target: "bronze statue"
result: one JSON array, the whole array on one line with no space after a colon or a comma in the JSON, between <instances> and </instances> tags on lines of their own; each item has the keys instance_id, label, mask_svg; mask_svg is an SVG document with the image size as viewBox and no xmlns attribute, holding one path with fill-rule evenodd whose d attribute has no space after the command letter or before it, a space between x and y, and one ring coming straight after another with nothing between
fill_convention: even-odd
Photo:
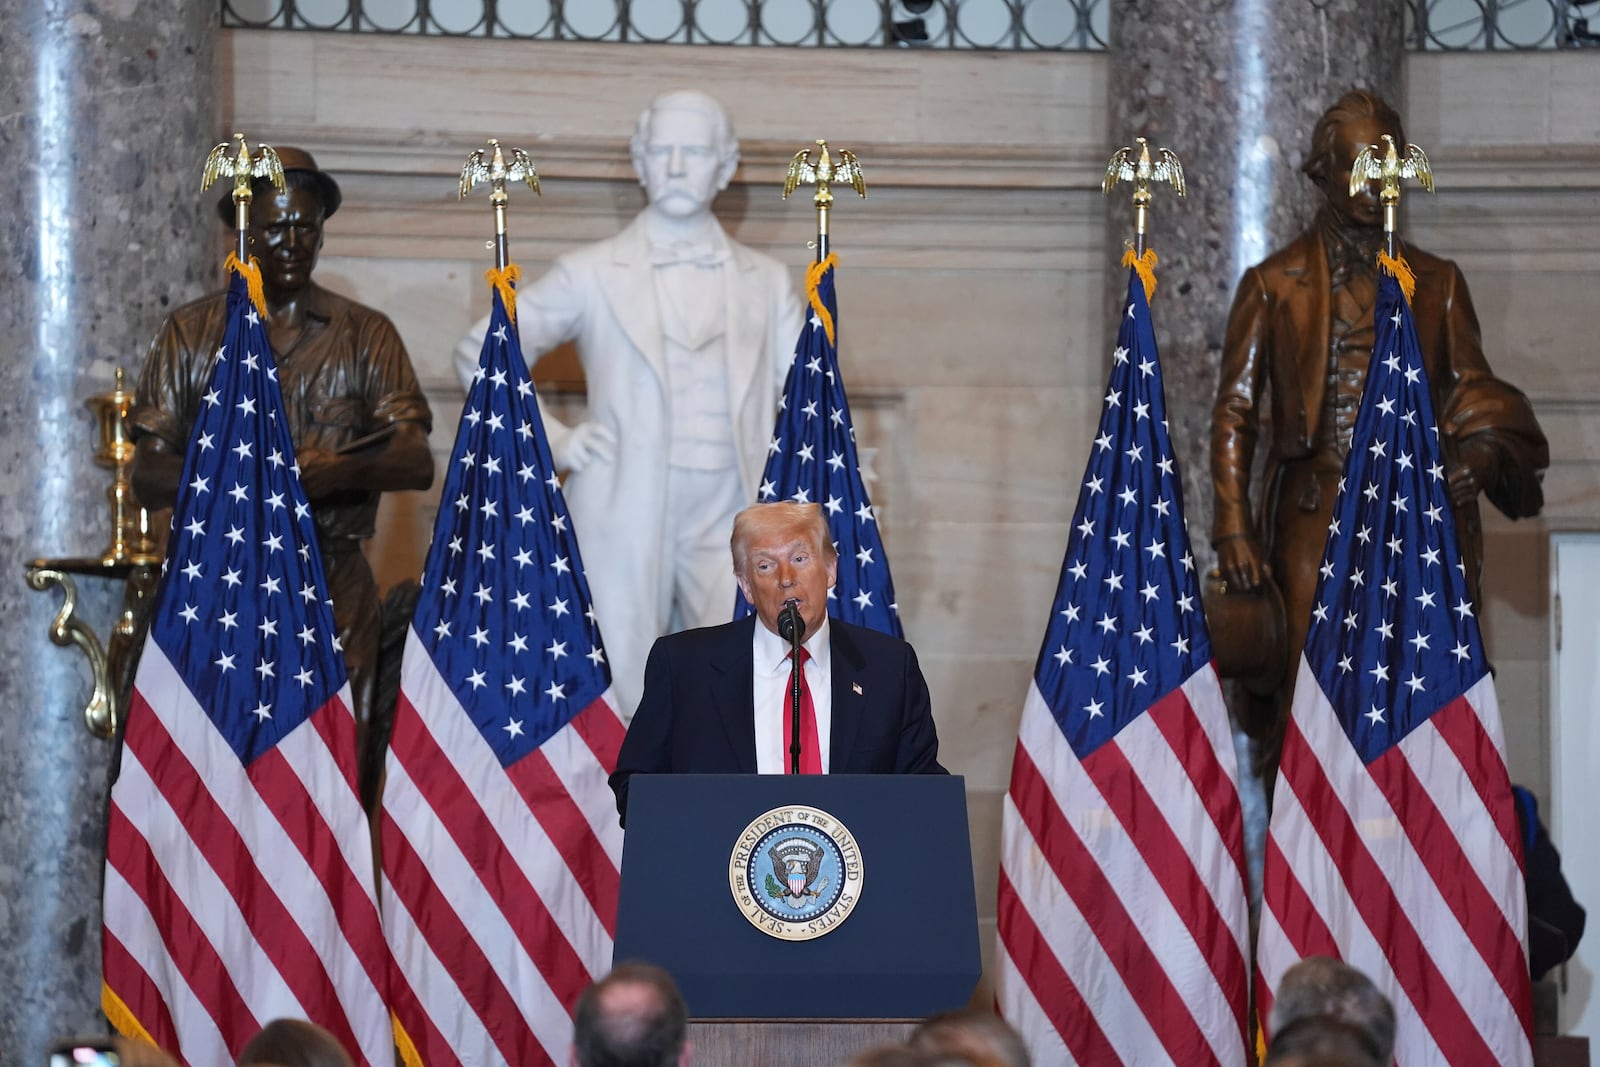
<instances>
[{"instance_id":1,"label":"bronze statue","mask_svg":"<svg viewBox=\"0 0 1600 1067\"><path fill-rule=\"evenodd\" d=\"M265 178L255 181L247 249L260 263L268 314L267 331L277 369L302 481L316 519L319 544L359 724L369 722L380 635L380 600L376 583L360 544L372 534L380 494L385 490L426 489L433 480L433 460L427 444L432 417L400 337L386 316L318 286L311 280L323 239L323 224L342 202L338 184L301 148L278 147L288 188L279 194ZM174 504L191 431L225 327L225 290L175 310L167 317L145 360L128 425L138 444L131 477L136 495L150 509ZM217 205L224 222L232 226L235 212L228 192Z\"/></svg>"},{"instance_id":2,"label":"bronze statue","mask_svg":"<svg viewBox=\"0 0 1600 1067\"><path fill-rule=\"evenodd\" d=\"M1348 178L1359 151L1388 135L1405 145L1399 115L1369 91L1348 92L1317 121L1302 170L1321 190L1326 201L1307 231L1243 275L1230 312L1212 424L1213 540L1221 576L1230 589L1249 591L1271 581L1281 593L1285 610L1288 664L1272 696L1239 714L1241 724L1258 742L1257 766L1270 788L1310 619L1319 565L1372 351L1377 255L1383 237L1381 207L1370 185L1351 195ZM1481 604L1482 533L1478 499L1481 492L1511 519L1537 515L1543 504L1541 473L1549 461L1547 442L1524 393L1493 376L1483 354L1479 326L1464 279L1455 264L1402 242L1400 251L1417 276L1412 308L1434 402L1461 547L1475 604ZM1259 491L1252 502L1251 480L1262 423L1270 432Z\"/></svg>"}]
</instances>

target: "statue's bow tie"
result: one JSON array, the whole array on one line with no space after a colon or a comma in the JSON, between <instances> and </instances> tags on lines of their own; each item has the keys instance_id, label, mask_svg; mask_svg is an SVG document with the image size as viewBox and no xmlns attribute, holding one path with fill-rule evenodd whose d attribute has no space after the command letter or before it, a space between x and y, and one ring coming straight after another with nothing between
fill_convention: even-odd
<instances>
[{"instance_id":1,"label":"statue's bow tie","mask_svg":"<svg viewBox=\"0 0 1600 1067\"><path fill-rule=\"evenodd\" d=\"M719 265L729 257L726 247L718 247L708 242L699 243L681 243L670 245L651 245L649 250L650 262L654 265L684 264L707 267Z\"/></svg>"}]
</instances>

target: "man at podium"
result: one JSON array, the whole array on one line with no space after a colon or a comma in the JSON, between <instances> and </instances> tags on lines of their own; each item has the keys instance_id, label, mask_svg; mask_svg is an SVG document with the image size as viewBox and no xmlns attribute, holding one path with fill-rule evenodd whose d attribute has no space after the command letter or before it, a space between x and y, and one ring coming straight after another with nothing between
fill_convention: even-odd
<instances>
[{"instance_id":1,"label":"man at podium","mask_svg":"<svg viewBox=\"0 0 1600 1067\"><path fill-rule=\"evenodd\" d=\"M722 625L689 630L657 639L647 659L642 700L622 745L610 782L625 823L629 780L635 773L785 773L791 766L791 647L787 632L800 631L801 693L799 770L803 773L887 774L947 773L937 760L938 741L927 688L911 645L887 634L829 619L826 608L836 577L836 554L822 509L816 504L780 502L751 505L735 517L731 542L734 575L757 615Z\"/></svg>"}]
</instances>

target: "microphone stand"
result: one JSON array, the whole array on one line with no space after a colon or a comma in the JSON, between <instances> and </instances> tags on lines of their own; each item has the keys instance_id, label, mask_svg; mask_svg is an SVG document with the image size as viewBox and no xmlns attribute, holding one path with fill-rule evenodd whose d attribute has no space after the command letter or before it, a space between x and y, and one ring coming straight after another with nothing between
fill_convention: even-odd
<instances>
[{"instance_id":1,"label":"microphone stand","mask_svg":"<svg viewBox=\"0 0 1600 1067\"><path fill-rule=\"evenodd\" d=\"M803 667L799 653L802 646L805 624L798 611L797 601L790 599L785 605L778 619L779 634L788 640L791 646L790 697L791 722L789 751L790 757L790 774L800 774L801 748L802 673Z\"/></svg>"}]
</instances>

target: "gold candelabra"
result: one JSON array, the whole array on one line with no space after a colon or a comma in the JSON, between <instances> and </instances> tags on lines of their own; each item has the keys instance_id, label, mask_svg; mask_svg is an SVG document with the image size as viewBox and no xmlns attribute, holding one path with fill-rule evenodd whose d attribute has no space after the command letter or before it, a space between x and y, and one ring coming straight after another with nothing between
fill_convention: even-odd
<instances>
[{"instance_id":1,"label":"gold candelabra","mask_svg":"<svg viewBox=\"0 0 1600 1067\"><path fill-rule=\"evenodd\" d=\"M111 506L111 543L102 558L105 563L125 563L147 565L158 563L157 540L152 530L148 511L139 504L132 492L129 475L135 447L128 435L126 421L134 402L134 394L124 388L124 372L119 366L115 372L115 384L112 390L89 397L85 403L94 417L96 429L95 462L113 472L112 483L106 493Z\"/></svg>"}]
</instances>

